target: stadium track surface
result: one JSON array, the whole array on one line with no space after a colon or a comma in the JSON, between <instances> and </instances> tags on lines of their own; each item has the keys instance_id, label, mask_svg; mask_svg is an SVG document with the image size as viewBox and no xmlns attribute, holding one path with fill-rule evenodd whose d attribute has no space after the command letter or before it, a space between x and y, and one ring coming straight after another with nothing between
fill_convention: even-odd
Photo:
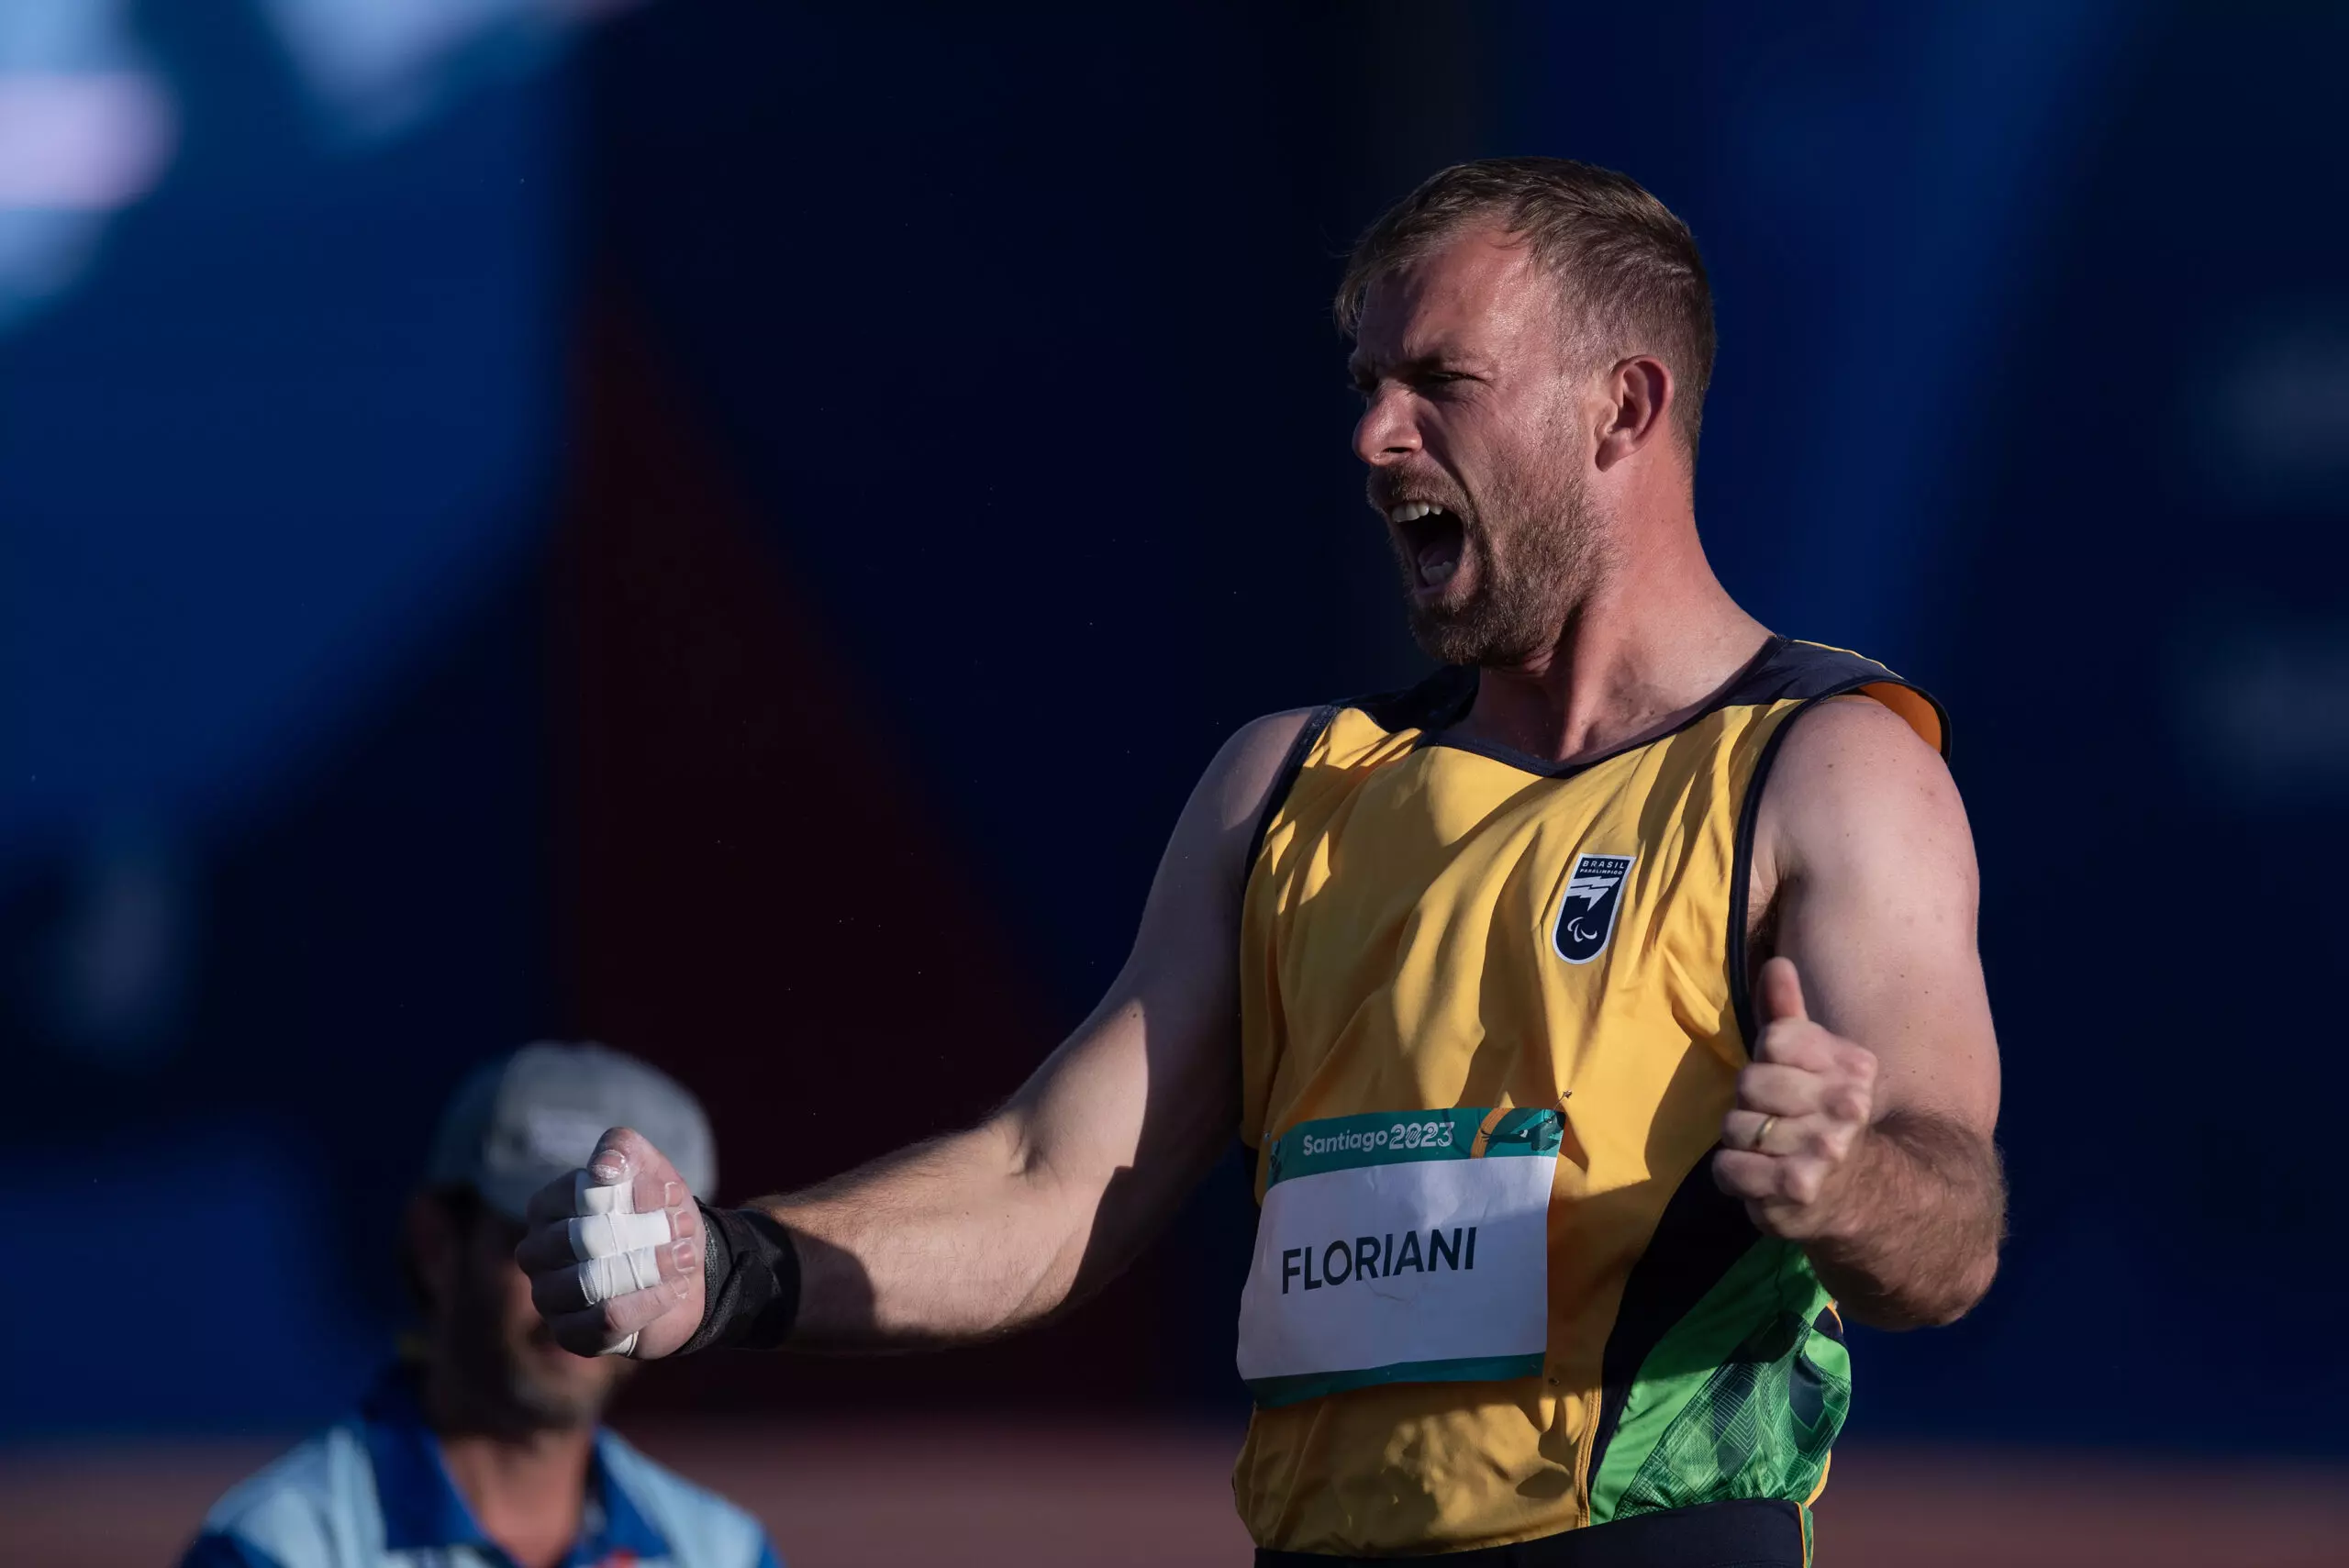
<instances>
[{"instance_id":1,"label":"stadium track surface","mask_svg":"<svg viewBox=\"0 0 2349 1568\"><path fill-rule=\"evenodd\" d=\"M1236 1432L1081 1425L818 1423L790 1426L622 1426L651 1453L761 1514L791 1568L907 1568L950 1561L974 1568L1062 1564L1171 1568L1248 1562L1247 1543L1231 1509L1229 1475ZM2107 1561L2144 1568L2339 1568L2349 1539L2349 1468L2310 1463L2122 1459L2105 1454L1864 1448L1839 1446L1831 1486L1817 1513L1821 1568L2065 1568ZM217 1493L282 1446L239 1442L0 1448L1 1558L53 1568L127 1568L168 1561Z\"/></svg>"}]
</instances>

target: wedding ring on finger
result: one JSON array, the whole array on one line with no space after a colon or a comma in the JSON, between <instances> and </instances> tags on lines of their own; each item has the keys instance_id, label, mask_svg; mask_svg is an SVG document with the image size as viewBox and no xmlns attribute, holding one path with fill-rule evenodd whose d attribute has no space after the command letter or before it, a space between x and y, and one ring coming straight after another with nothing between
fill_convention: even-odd
<instances>
[{"instance_id":1,"label":"wedding ring on finger","mask_svg":"<svg viewBox=\"0 0 2349 1568\"><path fill-rule=\"evenodd\" d=\"M1767 1152L1764 1146L1769 1132L1779 1118L1776 1114L1765 1115L1757 1127L1751 1146L1752 1152Z\"/></svg>"}]
</instances>

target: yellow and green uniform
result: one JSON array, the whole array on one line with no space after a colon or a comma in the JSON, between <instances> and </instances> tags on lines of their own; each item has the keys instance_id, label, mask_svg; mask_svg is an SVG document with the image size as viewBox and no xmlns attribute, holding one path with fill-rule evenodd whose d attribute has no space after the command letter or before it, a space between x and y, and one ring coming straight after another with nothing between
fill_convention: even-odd
<instances>
[{"instance_id":1,"label":"yellow and green uniform","mask_svg":"<svg viewBox=\"0 0 2349 1568\"><path fill-rule=\"evenodd\" d=\"M1241 943L1243 1137L1255 1152L1261 1216L1238 1358L1258 1404L1234 1479L1240 1511L1262 1548L1340 1554L1438 1552L1520 1540L1726 1498L1779 1499L1807 1518L1850 1398L1849 1365L1831 1304L1799 1249L1760 1235L1707 1168L1752 1035L1746 911L1755 813L1775 747L1805 706L1850 693L1876 697L1941 747L1945 723L1934 701L1870 660L1818 645L1775 638L1706 709L1668 733L1565 768L1448 732L1474 701L1475 671L1447 670L1408 692L1320 708L1306 723L1267 806L1244 895Z\"/></svg>"}]
</instances>

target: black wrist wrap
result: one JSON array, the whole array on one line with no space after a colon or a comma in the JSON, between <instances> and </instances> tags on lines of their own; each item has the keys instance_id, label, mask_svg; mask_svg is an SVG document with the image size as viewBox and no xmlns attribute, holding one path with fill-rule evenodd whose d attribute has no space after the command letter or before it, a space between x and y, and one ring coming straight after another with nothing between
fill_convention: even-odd
<instances>
[{"instance_id":1,"label":"black wrist wrap","mask_svg":"<svg viewBox=\"0 0 2349 1568\"><path fill-rule=\"evenodd\" d=\"M801 1287L799 1260L787 1230L767 1215L751 1209L723 1209L699 1203L705 1231L705 1306L700 1326L678 1353L688 1353L717 1345L758 1349L779 1347L789 1335L798 1309Z\"/></svg>"}]
</instances>

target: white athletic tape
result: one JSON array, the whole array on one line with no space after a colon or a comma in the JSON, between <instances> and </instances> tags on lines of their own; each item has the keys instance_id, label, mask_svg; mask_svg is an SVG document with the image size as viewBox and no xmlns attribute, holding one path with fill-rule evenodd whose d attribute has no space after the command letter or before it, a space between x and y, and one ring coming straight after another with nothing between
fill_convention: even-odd
<instances>
[{"instance_id":1,"label":"white athletic tape","mask_svg":"<svg viewBox=\"0 0 2349 1568\"><path fill-rule=\"evenodd\" d=\"M619 1296L651 1287L661 1282L657 1249L674 1240L670 1219L666 1212L635 1213L632 1179L600 1185L583 1169L574 1174L573 1214L565 1227L576 1264L576 1279L584 1306L593 1307ZM626 1356L633 1352L640 1334L634 1332L599 1353Z\"/></svg>"},{"instance_id":2,"label":"white athletic tape","mask_svg":"<svg viewBox=\"0 0 2349 1568\"><path fill-rule=\"evenodd\" d=\"M653 1247L644 1247L616 1255L594 1258L577 1264L580 1290L585 1305L592 1307L620 1296L658 1285L660 1280L658 1256Z\"/></svg>"},{"instance_id":3,"label":"white athletic tape","mask_svg":"<svg viewBox=\"0 0 2349 1568\"><path fill-rule=\"evenodd\" d=\"M664 1211L648 1214L616 1212L573 1218L566 1223L574 1258L583 1262L610 1257L641 1249L655 1247L673 1240L669 1217Z\"/></svg>"},{"instance_id":4,"label":"white athletic tape","mask_svg":"<svg viewBox=\"0 0 2349 1568\"><path fill-rule=\"evenodd\" d=\"M611 1184L595 1184L590 1172L584 1169L574 1172L573 1215L585 1215L633 1211L633 1182L628 1178Z\"/></svg>"}]
</instances>

